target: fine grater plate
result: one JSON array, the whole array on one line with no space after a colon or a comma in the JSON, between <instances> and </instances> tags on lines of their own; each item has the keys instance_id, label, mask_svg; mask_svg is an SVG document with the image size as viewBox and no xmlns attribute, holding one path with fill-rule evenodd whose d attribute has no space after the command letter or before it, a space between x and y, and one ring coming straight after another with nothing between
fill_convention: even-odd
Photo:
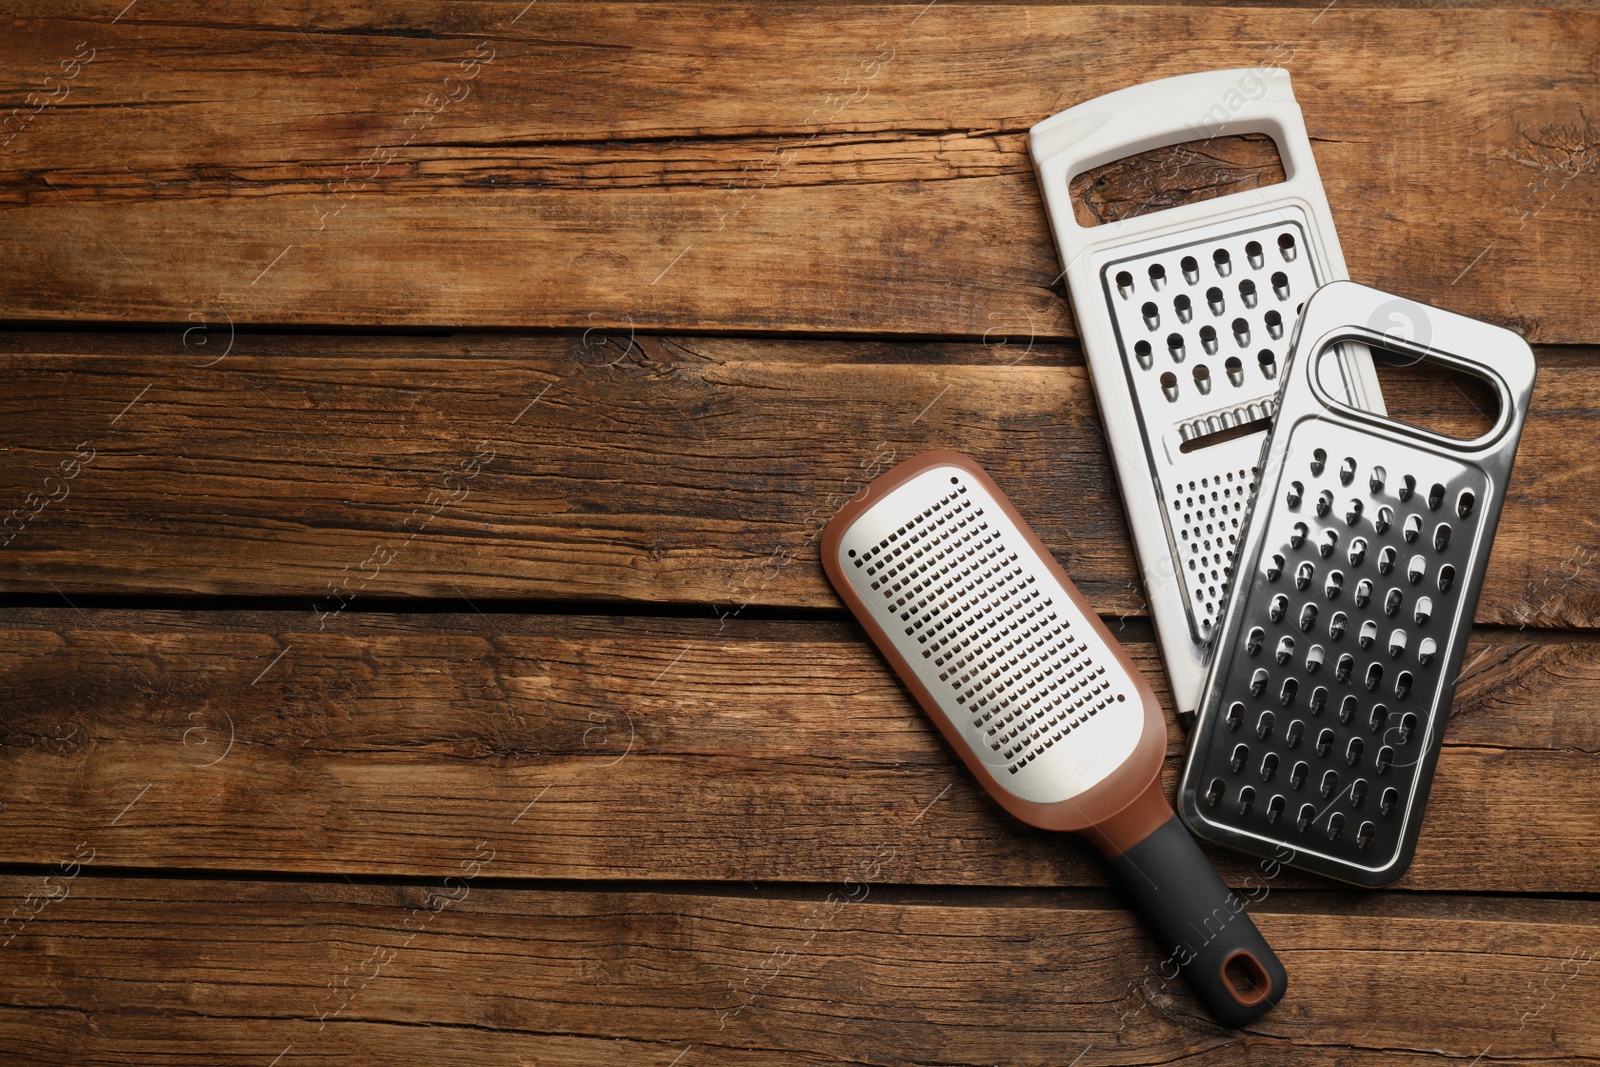
<instances>
[{"instance_id":1,"label":"fine grater plate","mask_svg":"<svg viewBox=\"0 0 1600 1067\"><path fill-rule=\"evenodd\" d=\"M1181 814L1199 836L1277 858L1289 847L1296 866L1361 884L1380 885L1398 876L1411 860L1532 384L1533 355L1515 334L1346 282L1334 282L1308 300L1238 560L1247 582L1229 602L1179 790ZM1472 442L1458 441L1337 404L1314 378L1317 362L1341 340L1378 339L1371 325L1396 308L1429 328L1431 348L1389 338L1387 346L1479 375L1496 388L1502 410L1493 430Z\"/></svg>"},{"instance_id":2,"label":"fine grater plate","mask_svg":"<svg viewBox=\"0 0 1600 1067\"><path fill-rule=\"evenodd\" d=\"M839 541L838 568L923 687L934 697L969 749L1007 790L1024 800L1045 804L1072 798L1102 781L1133 753L1143 729L1142 701L1131 677L1021 533L1004 508L963 467L940 464L912 477L859 517Z\"/></svg>"},{"instance_id":3,"label":"fine grater plate","mask_svg":"<svg viewBox=\"0 0 1600 1067\"><path fill-rule=\"evenodd\" d=\"M1224 233L1138 253L1106 264L1100 276L1140 424L1193 639L1201 644L1210 641L1223 607L1245 507L1253 494L1266 428L1195 449L1206 436L1272 418L1289 340L1304 300L1320 282L1311 255L1304 254L1305 228L1275 209L1253 219L1232 221Z\"/></svg>"}]
</instances>

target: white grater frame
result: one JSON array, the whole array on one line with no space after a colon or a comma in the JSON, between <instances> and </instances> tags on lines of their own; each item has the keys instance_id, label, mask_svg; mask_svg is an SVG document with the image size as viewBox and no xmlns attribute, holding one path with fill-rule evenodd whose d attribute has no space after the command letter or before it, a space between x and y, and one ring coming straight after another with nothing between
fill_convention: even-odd
<instances>
[{"instance_id":1,"label":"white grater frame","mask_svg":"<svg viewBox=\"0 0 1600 1067\"><path fill-rule=\"evenodd\" d=\"M1348 276L1304 123L1285 70L1269 68L1205 72L1169 78L1113 92L1047 118L1030 129L1029 144L1111 451L1157 638L1181 722L1191 721L1201 696L1211 645L1226 606L1226 585L1215 592L1209 627L1192 609L1176 522L1160 486L1177 484L1176 471L1194 468L1171 460L1177 424L1149 430L1130 379L1142 372L1131 349L1125 354L1111 310L1110 268L1130 258L1160 253L1177 262L1184 246L1206 247L1277 222L1303 234L1300 251L1316 286ZM1089 227L1077 223L1069 183L1076 175L1130 155L1183 142L1250 133L1267 134L1275 143L1286 174L1282 183ZM1327 383L1331 391L1351 405L1381 413L1384 405L1368 351L1352 344L1339 352L1339 381ZM1267 435L1264 431L1204 450L1218 477L1254 468ZM1214 429L1273 414L1275 395L1259 412L1220 400ZM1230 480L1225 504L1229 522L1242 523L1253 491ZM1297 315L1283 315L1277 380L1281 383ZM1222 569L1230 565L1237 541L1220 551ZM1289 311L1311 294L1295 292Z\"/></svg>"}]
</instances>

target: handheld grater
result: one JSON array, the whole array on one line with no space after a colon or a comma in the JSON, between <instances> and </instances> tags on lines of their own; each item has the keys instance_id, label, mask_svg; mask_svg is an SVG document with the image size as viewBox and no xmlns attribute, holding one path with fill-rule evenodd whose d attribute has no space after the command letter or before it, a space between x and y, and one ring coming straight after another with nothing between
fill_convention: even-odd
<instances>
[{"instance_id":1,"label":"handheld grater","mask_svg":"<svg viewBox=\"0 0 1600 1067\"><path fill-rule=\"evenodd\" d=\"M1410 863L1535 375L1533 353L1521 338L1506 330L1345 281L1320 289L1307 303L1261 473L1259 493L1237 561L1245 583L1229 601L1179 789L1179 810L1196 835L1265 856L1294 850L1293 865L1358 884L1380 885L1399 877ZM1473 441L1457 440L1349 407L1327 389L1314 370L1340 342L1362 340L1474 374L1494 387L1500 408L1494 427ZM1419 325L1420 343L1382 336L1376 325L1394 317Z\"/></svg>"},{"instance_id":2,"label":"handheld grater","mask_svg":"<svg viewBox=\"0 0 1600 1067\"><path fill-rule=\"evenodd\" d=\"M1238 1027L1270 1010L1286 990L1287 974L1244 910L1244 901L1226 887L1168 805L1159 778L1167 743L1165 721L1155 694L1127 655L999 489L969 458L937 450L908 460L872 481L830 521L823 534L822 559L829 579L919 704L985 788L1006 810L1034 827L1082 832L1106 854L1161 939L1170 963L1184 972L1219 1020Z\"/></svg>"},{"instance_id":3,"label":"handheld grater","mask_svg":"<svg viewBox=\"0 0 1600 1067\"><path fill-rule=\"evenodd\" d=\"M1318 286L1347 275L1301 114L1285 71L1275 68L1198 73L1152 82L1104 95L1038 123L1030 131L1030 148L1061 259L1180 721L1189 724L1199 699L1211 641L1227 601L1233 558L1259 474L1259 457L1273 413L1290 340L1303 303ZM1277 146L1286 177L1283 183L1086 228L1075 219L1069 183L1076 175L1126 156L1185 141L1248 133L1268 134ZM1328 389L1358 408L1384 410L1369 354L1362 346L1349 345L1329 369Z\"/></svg>"}]
</instances>

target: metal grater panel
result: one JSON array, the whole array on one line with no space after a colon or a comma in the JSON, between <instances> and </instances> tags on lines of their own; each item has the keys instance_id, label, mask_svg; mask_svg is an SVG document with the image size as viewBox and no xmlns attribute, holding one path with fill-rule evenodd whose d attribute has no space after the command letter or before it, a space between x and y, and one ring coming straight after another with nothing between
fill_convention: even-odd
<instances>
[{"instance_id":1,"label":"metal grater panel","mask_svg":"<svg viewBox=\"0 0 1600 1067\"><path fill-rule=\"evenodd\" d=\"M1199 447L1189 444L1209 435L1273 417L1280 374L1303 302L1319 282L1302 223L1289 218L1291 209L1277 208L1248 220L1232 220L1225 230L1116 259L1101 269L1101 280L1161 501L1169 542L1194 639L1209 642L1224 605L1244 509L1252 494L1266 429Z\"/></svg>"},{"instance_id":2,"label":"metal grater panel","mask_svg":"<svg viewBox=\"0 0 1600 1067\"><path fill-rule=\"evenodd\" d=\"M1464 590L1473 588L1475 549L1483 533L1487 480L1480 470L1443 456L1310 418L1297 424L1289 438L1287 463L1272 500L1259 502L1265 530L1257 568L1220 689L1221 720L1199 766L1199 807L1207 820L1335 863L1377 870L1392 864L1403 846L1419 787L1418 765L1445 726L1453 686L1444 673L1471 619L1460 619Z\"/></svg>"},{"instance_id":3,"label":"metal grater panel","mask_svg":"<svg viewBox=\"0 0 1600 1067\"><path fill-rule=\"evenodd\" d=\"M839 562L862 601L971 748L1011 792L1028 801L1052 802L1070 798L1100 782L1133 751L1142 730L1141 706L1133 685L1101 638L1080 620L1075 606L1003 509L960 468L938 466L909 479L859 518L841 540Z\"/></svg>"}]
</instances>

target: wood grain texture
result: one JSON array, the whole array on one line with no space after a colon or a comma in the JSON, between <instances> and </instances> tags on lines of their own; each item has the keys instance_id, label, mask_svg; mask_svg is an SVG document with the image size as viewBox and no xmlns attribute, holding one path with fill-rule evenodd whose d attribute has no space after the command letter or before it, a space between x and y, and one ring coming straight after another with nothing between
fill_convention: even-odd
<instances>
[{"instance_id":1,"label":"wood grain texture","mask_svg":"<svg viewBox=\"0 0 1600 1067\"><path fill-rule=\"evenodd\" d=\"M1029 125L1066 107L1135 82L1202 69L1282 65L1293 71L1352 274L1359 280L1514 326L1535 342L1597 342L1590 281L1600 272L1600 164L1590 104L1600 93L1600 16L1591 11L1295 9L1093 6L813 6L454 3L324 6L290 0L269 9L136 5L79 2L9 11L0 64L19 73L0 101L28 113L0 154L0 254L9 264L0 317L184 322L192 313L235 322L586 327L596 322L672 329L816 331L981 337L994 328L1064 338L1072 329L1023 136Z\"/></svg>"},{"instance_id":2,"label":"wood grain texture","mask_svg":"<svg viewBox=\"0 0 1600 1067\"><path fill-rule=\"evenodd\" d=\"M1101 858L1076 838L1033 831L1008 818L969 778L851 623L534 616L341 614L320 631L306 615L60 610L9 610L0 665L7 711L0 738L7 859L46 864L88 839L105 866L443 877L472 840L493 837L505 877L818 881L851 878L885 838L904 843L888 881L931 884L1069 886L1107 884ZM1402 889L1587 893L1600 891L1592 850L1600 829L1600 645L1589 639L1485 633L1472 643L1414 865ZM1159 686L1159 667L1146 627L1130 622L1122 632L1140 665ZM1256 863L1226 850L1213 851L1226 878L1244 885ZM1166 781L1170 796L1185 739L1172 728ZM1285 884L1327 884L1295 874Z\"/></svg>"},{"instance_id":3,"label":"wood grain texture","mask_svg":"<svg viewBox=\"0 0 1600 1067\"><path fill-rule=\"evenodd\" d=\"M898 898L874 885L799 887L787 895L503 890L486 883L499 863L492 839L465 846L481 875L436 888L77 878L6 946L0 977L0 1044L30 1064L170 1066L197 1062L308 1064L549 1064L764 1065L809 1061L860 1064L1310 1064L1314 1065L1464 1063L1491 1047L1497 1064L1591 1064L1600 1059L1600 986L1584 971L1600 937L1600 907L1594 903L1272 893L1251 912L1292 976L1281 1007L1240 1033L1217 1028L1183 984L1159 980L1160 955L1131 914L1102 893L1008 894L985 901ZM47 892L42 878L3 877L0 900Z\"/></svg>"},{"instance_id":4,"label":"wood grain texture","mask_svg":"<svg viewBox=\"0 0 1600 1067\"><path fill-rule=\"evenodd\" d=\"M0 457L0 522L0 562L8 590L49 594L238 594L305 598L326 611L350 599L410 597L646 601L726 613L748 606L837 608L817 561L817 538L829 516L876 473L929 447L954 447L988 467L1102 614L1139 614L1143 607L1121 507L1086 372L1073 351L996 334L986 346L631 337L624 331L569 337L342 338L233 336L221 324L184 334L92 338L0 337ZM1592 443L1600 374L1588 352L1547 351L1477 616L1482 623L1592 627L1600 620L1599 536L1585 506L1600 479ZM1471 415L1466 398L1402 371L1384 386L1396 408Z\"/></svg>"}]
</instances>

